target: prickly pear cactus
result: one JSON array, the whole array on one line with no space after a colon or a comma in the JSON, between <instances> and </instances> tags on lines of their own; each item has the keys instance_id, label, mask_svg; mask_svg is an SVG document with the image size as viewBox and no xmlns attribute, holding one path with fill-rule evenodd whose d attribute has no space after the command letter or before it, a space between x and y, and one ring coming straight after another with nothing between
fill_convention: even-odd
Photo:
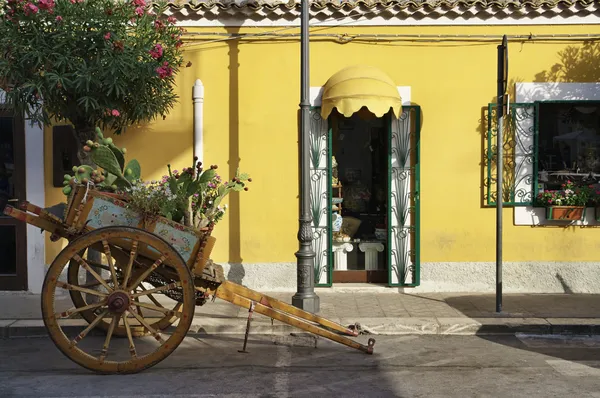
<instances>
[{"instance_id":1,"label":"prickly pear cactus","mask_svg":"<svg viewBox=\"0 0 600 398\"><path fill-rule=\"evenodd\" d=\"M125 159L126 149L117 147L113 142L112 138L105 138L101 130L97 126L96 131L97 141L88 140L83 148L85 152L90 152L90 156L92 160L100 169L96 170L89 166L85 165L73 167L73 175L65 174L63 184L64 186L62 192L68 196L76 184L82 184L93 183L97 189L108 191L114 191L120 188L130 187L132 182L141 178L141 167L138 161L132 158L125 167Z\"/></svg>"}]
</instances>

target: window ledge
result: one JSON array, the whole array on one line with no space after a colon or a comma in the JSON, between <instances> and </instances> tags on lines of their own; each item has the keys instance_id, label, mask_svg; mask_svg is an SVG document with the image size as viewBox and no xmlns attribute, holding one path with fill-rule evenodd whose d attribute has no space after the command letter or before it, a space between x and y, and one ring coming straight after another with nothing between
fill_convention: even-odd
<instances>
[{"instance_id":1,"label":"window ledge","mask_svg":"<svg viewBox=\"0 0 600 398\"><path fill-rule=\"evenodd\" d=\"M595 220L595 209L591 207L586 208L585 217L583 221L567 221L547 220L546 215L545 208L541 207L526 206L514 207L514 224L518 226L600 226L600 223Z\"/></svg>"}]
</instances>

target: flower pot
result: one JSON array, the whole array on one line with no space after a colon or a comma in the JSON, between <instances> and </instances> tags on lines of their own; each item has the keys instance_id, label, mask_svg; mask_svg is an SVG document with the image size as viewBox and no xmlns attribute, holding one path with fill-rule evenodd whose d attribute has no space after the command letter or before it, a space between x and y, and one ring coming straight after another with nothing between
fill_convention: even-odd
<instances>
[{"instance_id":1,"label":"flower pot","mask_svg":"<svg viewBox=\"0 0 600 398\"><path fill-rule=\"evenodd\" d=\"M595 208L595 218L597 222L600 222L600 205L597 205Z\"/></svg>"},{"instance_id":2,"label":"flower pot","mask_svg":"<svg viewBox=\"0 0 600 398\"><path fill-rule=\"evenodd\" d=\"M546 218L549 220L557 220L570 221L583 220L585 215L585 206L552 206L546 208Z\"/></svg>"}]
</instances>

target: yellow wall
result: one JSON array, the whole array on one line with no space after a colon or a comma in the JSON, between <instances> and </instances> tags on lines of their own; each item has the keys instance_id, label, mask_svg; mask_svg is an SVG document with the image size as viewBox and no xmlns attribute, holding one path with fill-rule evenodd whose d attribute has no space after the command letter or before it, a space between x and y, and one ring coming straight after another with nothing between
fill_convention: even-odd
<instances>
[{"instance_id":1,"label":"yellow wall","mask_svg":"<svg viewBox=\"0 0 600 398\"><path fill-rule=\"evenodd\" d=\"M205 161L219 165L221 173L231 177L237 166L254 177L249 191L229 198L230 212L214 231L218 241L212 257L217 261L246 262L292 262L296 248L298 180L297 146L300 60L298 41L270 41L250 42L230 40L220 43L191 42L186 55L194 64L178 75L180 103L166 120L130 130L114 141L128 148L128 156L140 159L144 179L158 178L168 162L180 169L192 157L193 125L191 91L195 79L200 78L205 85L204 126ZM338 44L331 41L315 40L311 43L311 86L322 86L333 73L348 65L368 63L383 70L400 86L411 86L413 104L420 105L422 110L421 155L421 262L494 261L495 211L481 208L482 108L496 98L496 43L474 42L411 43L407 42ZM512 225L513 209L505 209L504 260L509 261L596 261L597 233L595 229L517 227ZM580 44L551 42L514 43L509 46L511 86L516 82L545 81L552 66L566 62L559 53L567 47ZM482 35L521 34L600 33L589 26L527 26L523 27L427 27L319 28L319 33L462 34ZM588 64L570 66L570 76L558 79L578 82L597 81L600 76L589 73ZM49 205L61 200L60 189L51 187L51 174L46 172L46 198ZM46 136L46 166L51 171L51 140ZM55 243L47 248L47 260L51 261L58 249ZM246 28L241 33L267 30ZM205 31L227 31L217 27Z\"/></svg>"}]
</instances>

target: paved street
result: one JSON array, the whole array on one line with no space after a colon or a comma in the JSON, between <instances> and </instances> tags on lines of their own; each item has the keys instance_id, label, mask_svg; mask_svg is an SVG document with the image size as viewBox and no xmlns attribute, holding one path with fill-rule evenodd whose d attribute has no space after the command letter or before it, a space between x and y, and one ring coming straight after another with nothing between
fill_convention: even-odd
<instances>
[{"instance_id":1,"label":"paved street","mask_svg":"<svg viewBox=\"0 0 600 398\"><path fill-rule=\"evenodd\" d=\"M242 336L221 335L187 339L168 359L141 374L125 376L98 376L78 367L66 358L45 338L0 340L0 397L279 397L556 397L573 396L600 397L600 337L519 336L376 336L375 354L370 356L319 338L316 349L309 346L311 339L303 336L251 336L248 354L241 354Z\"/></svg>"}]
</instances>

